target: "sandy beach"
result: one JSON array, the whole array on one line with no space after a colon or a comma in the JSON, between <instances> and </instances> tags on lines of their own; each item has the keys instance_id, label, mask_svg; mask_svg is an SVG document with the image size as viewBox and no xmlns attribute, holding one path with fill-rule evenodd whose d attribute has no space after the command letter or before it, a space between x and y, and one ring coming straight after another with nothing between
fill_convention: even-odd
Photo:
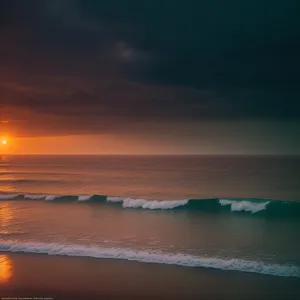
<instances>
[{"instance_id":1,"label":"sandy beach","mask_svg":"<svg viewBox=\"0 0 300 300\"><path fill-rule=\"evenodd\" d=\"M24 297L58 299L271 299L300 299L300 279L291 278L257 275L239 272L227 272L198 268L189 268L165 265L150 264L116 260L65 257L42 255L2 253L0 269L0 295L2 299L9 297L26 298Z\"/></svg>"}]
</instances>

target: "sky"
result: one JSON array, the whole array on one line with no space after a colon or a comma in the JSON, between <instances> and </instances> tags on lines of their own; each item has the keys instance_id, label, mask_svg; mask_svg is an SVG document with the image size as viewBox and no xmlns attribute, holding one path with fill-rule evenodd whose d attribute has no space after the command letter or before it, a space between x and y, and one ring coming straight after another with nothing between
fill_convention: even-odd
<instances>
[{"instance_id":1,"label":"sky","mask_svg":"<svg viewBox=\"0 0 300 300\"><path fill-rule=\"evenodd\" d=\"M300 62L300 4L298 0L279 1L275 0L234 0L230 1L216 0L204 1L176 0L128 1L118 0L104 1L82 0L0 0L0 136L9 142L0 146L0 153L23 154L294 154L300 154L300 106L299 102Z\"/></svg>"}]
</instances>

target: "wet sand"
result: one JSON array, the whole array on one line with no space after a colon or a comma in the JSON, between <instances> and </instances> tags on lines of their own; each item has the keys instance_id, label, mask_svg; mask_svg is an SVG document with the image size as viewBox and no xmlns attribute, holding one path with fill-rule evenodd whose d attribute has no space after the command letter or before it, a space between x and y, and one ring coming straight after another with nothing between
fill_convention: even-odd
<instances>
[{"instance_id":1,"label":"wet sand","mask_svg":"<svg viewBox=\"0 0 300 300\"><path fill-rule=\"evenodd\" d=\"M252 274L239 272L220 271L211 269L195 268L190 268L167 265L139 263L121 260L114 260L66 257L42 255L22 254L0 253L0 298L11 297L25 298L25 297L49 299L170 299L176 300L181 299L268 299L272 300L281 299L285 300L294 299L300 300L300 279Z\"/></svg>"}]
</instances>

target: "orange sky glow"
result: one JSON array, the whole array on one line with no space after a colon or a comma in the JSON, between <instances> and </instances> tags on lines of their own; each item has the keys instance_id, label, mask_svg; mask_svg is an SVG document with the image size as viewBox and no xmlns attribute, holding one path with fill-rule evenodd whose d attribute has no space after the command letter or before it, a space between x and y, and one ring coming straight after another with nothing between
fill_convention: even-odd
<instances>
[{"instance_id":1,"label":"orange sky glow","mask_svg":"<svg viewBox=\"0 0 300 300\"><path fill-rule=\"evenodd\" d=\"M3 154L25 155L28 154L58 154L62 155L69 154L77 155L82 154L153 154L166 153L170 151L172 147L162 144L140 141L128 138L126 139L112 135L95 135L93 136L85 135L82 136L33 137L11 138L6 145L1 144L0 149Z\"/></svg>"},{"instance_id":2,"label":"orange sky glow","mask_svg":"<svg viewBox=\"0 0 300 300\"><path fill-rule=\"evenodd\" d=\"M283 123L278 126L274 123L248 122L201 122L203 123L165 124L156 124L149 127L145 127L142 132L132 130L131 132L121 132L98 134L87 134L48 136L20 136L11 128L2 126L0 137L0 154L24 155L31 154L38 154L63 155L70 154L74 155L87 154L121 155L172 154L207 154L211 155L234 154L295 154L300 151L299 144L295 138L299 128L292 123Z\"/></svg>"}]
</instances>

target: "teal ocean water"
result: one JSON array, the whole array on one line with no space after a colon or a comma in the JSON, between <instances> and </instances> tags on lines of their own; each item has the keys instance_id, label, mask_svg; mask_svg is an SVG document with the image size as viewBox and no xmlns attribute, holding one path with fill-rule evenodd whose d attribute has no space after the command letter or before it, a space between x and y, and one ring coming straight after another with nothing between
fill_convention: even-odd
<instances>
[{"instance_id":1,"label":"teal ocean water","mask_svg":"<svg viewBox=\"0 0 300 300\"><path fill-rule=\"evenodd\" d=\"M300 242L299 238L300 222L300 191L299 183L300 159L296 157L196 156L25 156L4 157L0 161L0 251L9 252L43 253L51 255L77 256L129 260L151 263L176 265L194 268L210 268L282 276L300 277Z\"/></svg>"}]
</instances>

